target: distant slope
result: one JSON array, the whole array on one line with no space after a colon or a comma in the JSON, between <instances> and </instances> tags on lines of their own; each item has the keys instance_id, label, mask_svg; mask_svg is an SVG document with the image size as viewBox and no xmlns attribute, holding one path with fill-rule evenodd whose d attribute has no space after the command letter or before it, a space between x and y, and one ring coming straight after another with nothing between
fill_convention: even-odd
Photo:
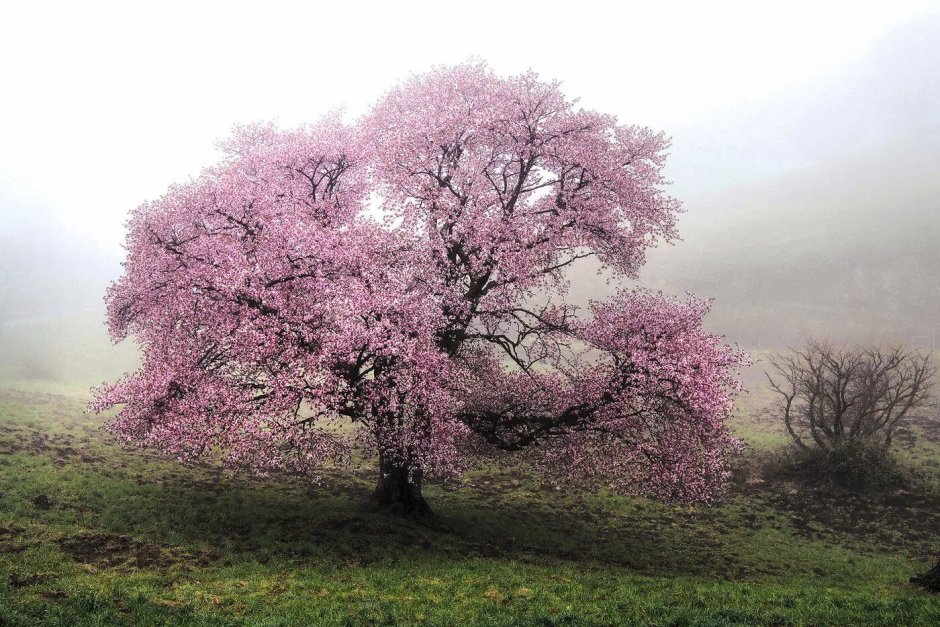
<instances>
[{"instance_id":1,"label":"distant slope","mask_svg":"<svg viewBox=\"0 0 940 627\"><path fill-rule=\"evenodd\" d=\"M139 358L134 340L127 340L118 345L110 343L104 323L103 306L92 310L59 316L54 316L0 325L0 380L41 380L85 386L99 385L104 381L112 381L138 366Z\"/></svg>"},{"instance_id":2,"label":"distant slope","mask_svg":"<svg viewBox=\"0 0 940 627\"><path fill-rule=\"evenodd\" d=\"M709 324L715 329L748 346L780 347L809 332L850 340L883 339L940 349L940 18L940 14L900 28L872 47L866 55L832 75L764 102L744 103L706 123L676 133L668 171L687 210L678 223L683 242L653 251L639 279L643 285L678 294L688 291L717 298ZM577 298L582 301L611 290L583 268L573 281Z\"/></svg>"},{"instance_id":3,"label":"distant slope","mask_svg":"<svg viewBox=\"0 0 940 627\"><path fill-rule=\"evenodd\" d=\"M36 379L86 385L99 384L105 379L113 379L137 364L136 349L131 341L116 347L111 344L105 327L103 298L106 287L121 269L116 254L88 244L57 224L47 207L36 206L12 193L0 189L0 340L0 379Z\"/></svg>"},{"instance_id":4,"label":"distant slope","mask_svg":"<svg viewBox=\"0 0 940 627\"><path fill-rule=\"evenodd\" d=\"M889 145L868 153L836 160L779 178L704 198L689 205L689 213L679 223L684 242L655 250L641 276L641 283L672 292L690 291L717 298L711 324L747 345L778 345L792 341L805 331L849 339L878 338L918 343L940 341L940 162L931 142L922 138Z\"/></svg>"}]
</instances>

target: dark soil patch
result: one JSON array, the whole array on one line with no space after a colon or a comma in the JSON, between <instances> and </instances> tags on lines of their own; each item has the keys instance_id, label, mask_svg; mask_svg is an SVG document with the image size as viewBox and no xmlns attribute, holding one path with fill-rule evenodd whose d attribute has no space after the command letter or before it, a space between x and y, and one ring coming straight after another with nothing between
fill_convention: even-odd
<instances>
[{"instance_id":1,"label":"dark soil patch","mask_svg":"<svg viewBox=\"0 0 940 627\"><path fill-rule=\"evenodd\" d=\"M921 558L931 556L940 535L940 495L913 480L901 487L873 487L865 489L842 487L821 477L794 469L791 460L779 451L752 452L737 462L730 495L751 498L787 518L790 527L800 536L856 548L860 547L901 553ZM743 523L752 528L759 523L750 515Z\"/></svg>"},{"instance_id":2,"label":"dark soil patch","mask_svg":"<svg viewBox=\"0 0 940 627\"><path fill-rule=\"evenodd\" d=\"M162 557L160 548L154 545L149 545L130 537L86 532L61 539L58 544L65 553L79 562L100 567L133 566L144 568L163 565L168 566L173 561L166 561L162 564L158 564Z\"/></svg>"},{"instance_id":3,"label":"dark soil patch","mask_svg":"<svg viewBox=\"0 0 940 627\"><path fill-rule=\"evenodd\" d=\"M49 581L57 576L52 573L26 573L12 572L9 576L8 580L11 587L15 588L19 588L37 585Z\"/></svg>"},{"instance_id":4,"label":"dark soil patch","mask_svg":"<svg viewBox=\"0 0 940 627\"><path fill-rule=\"evenodd\" d=\"M56 602L60 601L68 596L66 592L62 590L43 590L39 592L39 596L45 600L51 602Z\"/></svg>"},{"instance_id":5,"label":"dark soil patch","mask_svg":"<svg viewBox=\"0 0 940 627\"><path fill-rule=\"evenodd\" d=\"M838 488L822 482L813 482L771 479L754 495L788 517L797 533L808 538L851 542L894 551L912 552L919 556L929 556L940 534L940 497L904 489L857 491Z\"/></svg>"},{"instance_id":6,"label":"dark soil patch","mask_svg":"<svg viewBox=\"0 0 940 627\"><path fill-rule=\"evenodd\" d=\"M56 465L63 465L71 459L79 456L79 451L69 446L65 446L61 447L56 447L52 449L53 460Z\"/></svg>"},{"instance_id":7,"label":"dark soil patch","mask_svg":"<svg viewBox=\"0 0 940 627\"><path fill-rule=\"evenodd\" d=\"M31 455L38 455L51 454L55 463L61 464L72 458L80 456L82 452L74 447L77 441L72 436L60 434L47 434L30 427L20 426L1 426L0 431L0 454L9 455L20 453Z\"/></svg>"},{"instance_id":8,"label":"dark soil patch","mask_svg":"<svg viewBox=\"0 0 940 627\"><path fill-rule=\"evenodd\" d=\"M0 526L0 554L5 553L9 554L22 552L27 548L26 545L17 542L16 540L21 537L25 530L24 528L16 526Z\"/></svg>"},{"instance_id":9,"label":"dark soil patch","mask_svg":"<svg viewBox=\"0 0 940 627\"><path fill-rule=\"evenodd\" d=\"M133 537L91 532L82 532L77 534L64 537L58 541L59 548L77 562L103 568L115 568L164 569L174 565L205 566L219 557L215 554L207 551L196 554L141 541Z\"/></svg>"}]
</instances>

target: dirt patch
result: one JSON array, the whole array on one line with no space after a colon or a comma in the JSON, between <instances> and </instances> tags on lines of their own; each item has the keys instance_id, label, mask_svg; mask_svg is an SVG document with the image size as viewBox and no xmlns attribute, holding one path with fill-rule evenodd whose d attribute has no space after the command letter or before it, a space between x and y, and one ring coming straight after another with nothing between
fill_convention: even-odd
<instances>
[{"instance_id":1,"label":"dirt patch","mask_svg":"<svg viewBox=\"0 0 940 627\"><path fill-rule=\"evenodd\" d=\"M31 427L17 425L0 427L0 454L8 454L25 453L31 455L51 454L56 461L65 460L79 455L79 451L74 448L75 439L69 435L44 433Z\"/></svg>"},{"instance_id":2,"label":"dirt patch","mask_svg":"<svg viewBox=\"0 0 940 627\"><path fill-rule=\"evenodd\" d=\"M33 506L40 510L50 510L53 506L53 502L46 494L40 494L32 499Z\"/></svg>"},{"instance_id":3,"label":"dirt patch","mask_svg":"<svg viewBox=\"0 0 940 627\"><path fill-rule=\"evenodd\" d=\"M922 556L930 555L940 529L940 497L902 489L858 492L838 488L822 483L771 480L755 495L777 511L787 516L796 532L804 537L840 542L846 541L892 551L912 552Z\"/></svg>"},{"instance_id":4,"label":"dirt patch","mask_svg":"<svg viewBox=\"0 0 940 627\"><path fill-rule=\"evenodd\" d=\"M56 589L57 590L41 590L38 595L45 600L49 602L58 602L67 597L68 596L65 591Z\"/></svg>"},{"instance_id":5,"label":"dirt patch","mask_svg":"<svg viewBox=\"0 0 940 627\"><path fill-rule=\"evenodd\" d=\"M93 447L95 442L86 438L79 439L71 435L65 434L48 434L31 427L20 425L0 425L0 455L25 454L35 456L45 455L50 456L55 465L60 466L78 461L84 464L97 463L105 461L103 457L95 453Z\"/></svg>"},{"instance_id":6,"label":"dirt patch","mask_svg":"<svg viewBox=\"0 0 940 627\"><path fill-rule=\"evenodd\" d=\"M33 586L47 582L57 577L54 573L22 573L14 571L10 574L8 579L9 583L12 588L19 588Z\"/></svg>"},{"instance_id":7,"label":"dirt patch","mask_svg":"<svg viewBox=\"0 0 940 627\"><path fill-rule=\"evenodd\" d=\"M78 562L100 568L137 569L163 569L174 565L205 566L219 558L210 551L191 553L172 547L166 547L142 541L133 537L91 532L82 532L61 538L57 543L62 551Z\"/></svg>"},{"instance_id":8,"label":"dirt patch","mask_svg":"<svg viewBox=\"0 0 940 627\"><path fill-rule=\"evenodd\" d=\"M173 562L168 560L161 564L162 552L158 546L142 542L131 537L85 532L61 539L58 543L62 551L80 563L103 567L129 566L143 568L163 565L168 566Z\"/></svg>"},{"instance_id":9,"label":"dirt patch","mask_svg":"<svg viewBox=\"0 0 940 627\"><path fill-rule=\"evenodd\" d=\"M5 554L20 553L26 549L27 545L15 541L21 537L25 530L24 528L16 526L0 526L0 554L7 553Z\"/></svg>"},{"instance_id":10,"label":"dirt patch","mask_svg":"<svg viewBox=\"0 0 940 627\"><path fill-rule=\"evenodd\" d=\"M79 451L71 446L63 446L61 447L56 447L52 448L53 461L55 464L60 466L65 464L71 459L79 456Z\"/></svg>"}]
</instances>

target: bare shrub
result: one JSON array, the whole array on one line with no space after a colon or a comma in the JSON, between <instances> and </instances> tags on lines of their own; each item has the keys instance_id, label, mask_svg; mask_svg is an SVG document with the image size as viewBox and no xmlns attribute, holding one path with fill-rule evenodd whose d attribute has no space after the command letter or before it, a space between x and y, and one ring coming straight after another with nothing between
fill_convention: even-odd
<instances>
[{"instance_id":1,"label":"bare shrub","mask_svg":"<svg viewBox=\"0 0 940 627\"><path fill-rule=\"evenodd\" d=\"M769 359L777 375L767 375L772 389L782 397L782 419L798 451L797 459L810 464L814 470L853 484L868 485L894 477L897 465L889 455L896 429L916 411L927 406L936 369L927 355L898 346L886 349L870 346L851 349L838 349L825 342L810 340L803 347Z\"/></svg>"}]
</instances>

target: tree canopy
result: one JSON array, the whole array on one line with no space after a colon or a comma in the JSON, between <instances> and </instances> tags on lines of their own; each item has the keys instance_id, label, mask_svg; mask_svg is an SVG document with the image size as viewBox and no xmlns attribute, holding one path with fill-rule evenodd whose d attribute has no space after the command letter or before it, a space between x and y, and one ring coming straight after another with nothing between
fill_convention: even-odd
<instances>
[{"instance_id":1,"label":"tree canopy","mask_svg":"<svg viewBox=\"0 0 940 627\"><path fill-rule=\"evenodd\" d=\"M674 240L680 204L666 193L662 172L668 141L664 135L580 107L533 73L507 78L472 63L416 75L392 90L367 114L349 125L337 114L292 131L263 124L241 127L222 146L226 157L197 178L136 209L129 221L124 275L108 291L109 325L115 340L133 333L143 352L143 366L129 377L98 389L94 409L123 406L110 425L124 440L186 458L224 452L227 464L262 472L278 468L309 473L359 447L381 458L378 497L421 508L422 477L455 478L479 457L513 451L553 480L585 479L667 498L706 500L720 492L728 475L728 455L739 446L725 426L744 355L701 328L708 301L626 289L581 311L568 302L566 268L589 256L621 278L635 278L650 246ZM335 429L335 423L350 421L356 429Z\"/></svg>"}]
</instances>

